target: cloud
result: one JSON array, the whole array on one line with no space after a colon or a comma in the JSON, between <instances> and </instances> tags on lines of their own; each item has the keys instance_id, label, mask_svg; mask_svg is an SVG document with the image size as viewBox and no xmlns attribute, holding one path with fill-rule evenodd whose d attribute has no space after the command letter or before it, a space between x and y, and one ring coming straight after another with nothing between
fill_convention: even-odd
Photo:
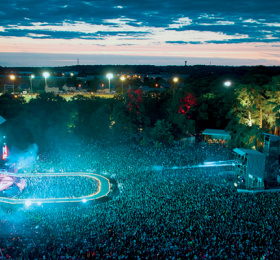
<instances>
[{"instance_id":1,"label":"cloud","mask_svg":"<svg viewBox=\"0 0 280 260\"><path fill-rule=\"evenodd\" d=\"M117 52L120 46L127 46L126 51L130 51L132 46L139 46L132 51L140 51L136 55L141 55L141 50L145 49L145 53L151 48L157 53L156 47L163 47L173 45L173 49L179 46L190 45L207 47L211 44L222 45L230 45L246 43L262 43L276 46L280 41L280 20L279 15L280 1L265 0L237 0L233 1L213 0L199 0L195 1L185 0L152 0L131 1L121 0L94 1L90 0L50 0L46 1L28 0L15 0L11 1L0 1L0 14L1 24L0 29L1 51L8 51L21 52L30 51L29 45L32 44L40 52L44 49L49 53L57 53L61 51L59 45L64 45L64 50L73 49L91 52L99 51L99 47L108 48L110 53ZM86 44L88 49L84 50Z\"/></svg>"},{"instance_id":2,"label":"cloud","mask_svg":"<svg viewBox=\"0 0 280 260\"><path fill-rule=\"evenodd\" d=\"M105 19L119 19L122 17L134 20L144 25L152 27L167 27L171 24L176 24L181 18L181 23L185 19L195 19L204 15L204 18L210 20L217 16L222 17L242 17L242 19L251 20L260 19L264 17L269 21L274 15L274 19L278 17L278 11L280 7L280 2L270 0L266 1L260 0L235 0L234 2L217 0L199 0L195 1L179 0L175 1L171 0L160 1L156 0L129 1L119 0L98 1L62 0L37 1L33 0L14 0L0 3L0 11L1 23L5 25L14 24L27 25L31 22L46 22L50 24L62 23L66 20L73 21L83 21L91 24L98 25L103 24Z\"/></svg>"},{"instance_id":3,"label":"cloud","mask_svg":"<svg viewBox=\"0 0 280 260\"><path fill-rule=\"evenodd\" d=\"M102 40L108 37L115 36L126 37L130 37L134 38L138 37L142 37L146 36L150 34L149 32L135 31L99 31L92 33L87 33L72 31L62 31L60 30L56 31L45 29L47 30L34 30L30 29L7 29L3 31L0 30L0 36L12 37L25 37L47 39L73 39L78 38L83 39L87 39Z\"/></svg>"},{"instance_id":4,"label":"cloud","mask_svg":"<svg viewBox=\"0 0 280 260\"><path fill-rule=\"evenodd\" d=\"M199 41L166 41L166 43L171 44L184 44L182 45L189 44L201 44L201 42Z\"/></svg>"}]
</instances>

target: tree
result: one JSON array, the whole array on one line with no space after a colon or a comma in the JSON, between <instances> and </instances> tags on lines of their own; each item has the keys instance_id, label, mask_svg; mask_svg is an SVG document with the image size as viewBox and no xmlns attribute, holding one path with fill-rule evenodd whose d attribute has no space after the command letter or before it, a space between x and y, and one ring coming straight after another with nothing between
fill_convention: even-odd
<instances>
[{"instance_id":1,"label":"tree","mask_svg":"<svg viewBox=\"0 0 280 260\"><path fill-rule=\"evenodd\" d=\"M97 110L92 113L89 119L89 122L88 122L91 134L91 138L106 137L108 136L110 128L109 128L111 124L110 115L110 110L108 106L104 105L100 107Z\"/></svg>"},{"instance_id":2,"label":"tree","mask_svg":"<svg viewBox=\"0 0 280 260\"><path fill-rule=\"evenodd\" d=\"M95 76L93 80L90 80L89 89L91 92L96 92L101 84L101 82L99 78Z\"/></svg>"},{"instance_id":3,"label":"tree","mask_svg":"<svg viewBox=\"0 0 280 260\"><path fill-rule=\"evenodd\" d=\"M71 120L72 130L76 135L83 136L86 138L92 138L92 129L90 124L88 123L92 121L93 114L102 106L106 104L106 100L105 99L97 98L93 96L89 97L87 97L83 95L75 95L69 102L70 110L72 114L71 115Z\"/></svg>"},{"instance_id":4,"label":"tree","mask_svg":"<svg viewBox=\"0 0 280 260\"><path fill-rule=\"evenodd\" d=\"M253 149L259 148L259 144L262 142L263 138L263 130L258 127L260 126L254 125L251 127L247 125L236 123L231 122L227 128L225 128L231 132L231 146L234 147Z\"/></svg>"},{"instance_id":5,"label":"tree","mask_svg":"<svg viewBox=\"0 0 280 260\"><path fill-rule=\"evenodd\" d=\"M170 109L169 110L169 121L175 124L181 129L181 133L188 134L195 134L195 122L192 118L194 112L194 108L197 104L196 101L196 97L192 94L188 92L180 91L182 92L178 92L174 99L172 100ZM182 96L181 98L177 98L178 96Z\"/></svg>"},{"instance_id":6,"label":"tree","mask_svg":"<svg viewBox=\"0 0 280 260\"><path fill-rule=\"evenodd\" d=\"M0 96L0 115L6 119L6 120L14 117L21 111L23 106L26 102L23 97L17 96L18 95L13 95L6 93Z\"/></svg>"},{"instance_id":7,"label":"tree","mask_svg":"<svg viewBox=\"0 0 280 260\"><path fill-rule=\"evenodd\" d=\"M233 107L230 113L230 114L235 116L239 118L238 122L250 126L257 124L261 127L262 127L262 98L258 96L260 95L258 91L259 90L254 89L250 86L242 85L236 91L237 97L237 101L235 105ZM257 108L259 108L259 113L257 109Z\"/></svg>"},{"instance_id":8,"label":"tree","mask_svg":"<svg viewBox=\"0 0 280 260\"><path fill-rule=\"evenodd\" d=\"M164 120L157 120L152 130L151 134L154 140L163 143L167 143L172 144L174 140L174 137L171 130L172 128L172 124L163 119Z\"/></svg>"},{"instance_id":9,"label":"tree","mask_svg":"<svg viewBox=\"0 0 280 260\"><path fill-rule=\"evenodd\" d=\"M34 99L30 100L26 108L26 111L30 118L33 118L37 125L32 127L34 127L32 131L36 132L35 138L37 144L44 144L49 143L50 140L57 141L68 133L68 126L70 119L70 115L67 101L60 96L53 93L42 93Z\"/></svg>"}]
</instances>

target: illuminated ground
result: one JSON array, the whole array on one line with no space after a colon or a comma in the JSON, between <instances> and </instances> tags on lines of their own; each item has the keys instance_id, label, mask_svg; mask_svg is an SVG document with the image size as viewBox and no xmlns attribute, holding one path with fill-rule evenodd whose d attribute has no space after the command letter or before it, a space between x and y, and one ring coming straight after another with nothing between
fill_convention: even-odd
<instances>
[{"instance_id":1,"label":"illuminated ground","mask_svg":"<svg viewBox=\"0 0 280 260\"><path fill-rule=\"evenodd\" d=\"M24 178L25 177L33 177L44 176L48 177L53 176L76 176L87 177L95 179L99 184L99 188L97 192L90 194L86 196L74 198L61 198L39 199L41 198L35 199L20 199L8 198L0 197L0 202L12 204L26 204L26 202L33 204L56 203L60 203L81 202L85 202L91 200L95 200L103 197L107 195L110 191L110 181L106 177L93 173L88 173L80 172L82 173L75 172L73 173L44 173L30 174L26 173L18 174L8 174L11 176L20 177Z\"/></svg>"},{"instance_id":2,"label":"illuminated ground","mask_svg":"<svg viewBox=\"0 0 280 260\"><path fill-rule=\"evenodd\" d=\"M89 97L93 96L103 98L113 98L114 96L114 94L109 94L111 95L105 94L101 94L93 93L95 94L83 93L75 93L73 94L59 94L60 96L64 98L68 101L72 99L71 98L75 96L80 95L87 97ZM24 97L25 101L28 102L33 98L36 98L37 94L33 94L32 96L29 94L24 94L20 96Z\"/></svg>"}]
</instances>

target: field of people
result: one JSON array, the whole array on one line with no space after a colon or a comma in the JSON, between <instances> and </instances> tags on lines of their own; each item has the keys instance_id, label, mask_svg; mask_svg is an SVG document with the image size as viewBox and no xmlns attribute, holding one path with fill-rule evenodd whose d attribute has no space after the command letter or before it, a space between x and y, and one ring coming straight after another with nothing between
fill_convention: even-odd
<instances>
[{"instance_id":1,"label":"field of people","mask_svg":"<svg viewBox=\"0 0 280 260\"><path fill-rule=\"evenodd\" d=\"M104 174L116 183L118 191L108 195L106 200L88 204L79 203L70 206L62 205L23 207L17 207L0 204L0 246L4 258L11 259L253 259L280 259L279 210L280 193L238 193L232 182L227 179L223 173L233 166L207 167L184 167L198 165L211 157L226 161L231 159L231 151L225 147L214 145L197 144L185 148L178 146L157 148L153 147L123 144L113 145L94 142L85 144L57 145L52 150L39 155L40 159L24 170L28 172L73 171L90 171L97 168L100 173Z\"/></svg>"}]
</instances>

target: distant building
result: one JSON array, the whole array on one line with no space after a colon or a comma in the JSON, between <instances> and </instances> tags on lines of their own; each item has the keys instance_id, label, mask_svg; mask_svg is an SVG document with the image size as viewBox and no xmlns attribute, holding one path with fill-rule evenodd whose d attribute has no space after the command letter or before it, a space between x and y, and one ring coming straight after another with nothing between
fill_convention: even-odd
<instances>
[{"instance_id":1,"label":"distant building","mask_svg":"<svg viewBox=\"0 0 280 260\"><path fill-rule=\"evenodd\" d=\"M45 92L47 93L51 93L51 92L55 93L59 93L60 91L59 92L59 87L51 87L45 86Z\"/></svg>"},{"instance_id":2,"label":"distant building","mask_svg":"<svg viewBox=\"0 0 280 260\"><path fill-rule=\"evenodd\" d=\"M61 72L62 76L69 76L67 77L72 76L77 76L78 74L78 72L74 71L64 71L66 72Z\"/></svg>"},{"instance_id":3,"label":"distant building","mask_svg":"<svg viewBox=\"0 0 280 260\"><path fill-rule=\"evenodd\" d=\"M160 88L151 88L148 86L144 85L139 87L143 92L143 93L152 92L156 92L154 91L158 92L161 92L165 90L166 89Z\"/></svg>"},{"instance_id":4,"label":"distant building","mask_svg":"<svg viewBox=\"0 0 280 260\"><path fill-rule=\"evenodd\" d=\"M18 86L19 89L21 90L25 90L29 91L30 87L30 85L26 83L20 83Z\"/></svg>"},{"instance_id":5,"label":"distant building","mask_svg":"<svg viewBox=\"0 0 280 260\"><path fill-rule=\"evenodd\" d=\"M63 84L62 90L64 90L66 92L76 92L77 88L75 86L71 85L69 85L65 84L64 86Z\"/></svg>"}]
</instances>

